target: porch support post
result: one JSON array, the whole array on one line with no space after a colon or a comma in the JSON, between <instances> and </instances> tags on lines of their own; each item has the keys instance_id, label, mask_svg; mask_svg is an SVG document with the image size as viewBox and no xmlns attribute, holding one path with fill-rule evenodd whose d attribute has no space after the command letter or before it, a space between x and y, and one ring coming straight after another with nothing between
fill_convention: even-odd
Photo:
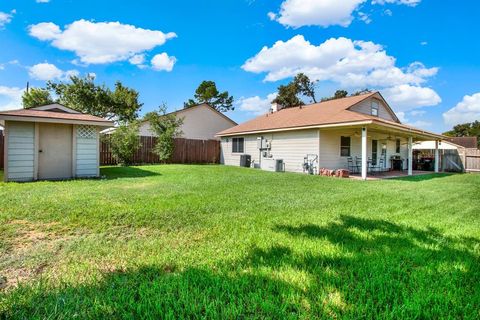
<instances>
[{"instance_id":1,"label":"porch support post","mask_svg":"<svg viewBox=\"0 0 480 320\"><path fill-rule=\"evenodd\" d=\"M410 137L408 137L408 174L409 176L413 175L413 139L410 135Z\"/></svg>"},{"instance_id":2,"label":"porch support post","mask_svg":"<svg viewBox=\"0 0 480 320\"><path fill-rule=\"evenodd\" d=\"M362 131L361 144L362 142L361 148L362 152L361 165L361 176L363 180L367 180L367 169L368 171L367 164L367 129L368 128L364 127L363 126Z\"/></svg>"},{"instance_id":3,"label":"porch support post","mask_svg":"<svg viewBox=\"0 0 480 320\"><path fill-rule=\"evenodd\" d=\"M435 160L434 169L435 173L438 173L439 171L439 141L437 140L435 140Z\"/></svg>"}]
</instances>

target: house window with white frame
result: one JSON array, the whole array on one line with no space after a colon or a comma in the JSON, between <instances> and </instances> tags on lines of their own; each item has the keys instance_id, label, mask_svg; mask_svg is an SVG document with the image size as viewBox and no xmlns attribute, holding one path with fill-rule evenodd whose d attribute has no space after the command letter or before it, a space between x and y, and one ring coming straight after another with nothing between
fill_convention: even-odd
<instances>
[{"instance_id":1,"label":"house window with white frame","mask_svg":"<svg viewBox=\"0 0 480 320\"><path fill-rule=\"evenodd\" d=\"M232 141L232 153L243 153L244 151L244 139L243 137L241 138L233 138Z\"/></svg>"},{"instance_id":2,"label":"house window with white frame","mask_svg":"<svg viewBox=\"0 0 480 320\"><path fill-rule=\"evenodd\" d=\"M340 156L343 157L348 157L350 156L351 148L351 137L345 136L341 136L340 147Z\"/></svg>"},{"instance_id":3,"label":"house window with white frame","mask_svg":"<svg viewBox=\"0 0 480 320\"><path fill-rule=\"evenodd\" d=\"M379 103L376 101L372 101L371 108L371 115L376 116L378 116L379 110Z\"/></svg>"}]
</instances>

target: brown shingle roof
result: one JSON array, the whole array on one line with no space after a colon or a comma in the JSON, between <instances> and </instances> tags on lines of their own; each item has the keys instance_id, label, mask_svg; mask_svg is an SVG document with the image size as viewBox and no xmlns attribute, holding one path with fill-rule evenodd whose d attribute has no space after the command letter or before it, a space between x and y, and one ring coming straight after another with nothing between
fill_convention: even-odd
<instances>
[{"instance_id":1,"label":"brown shingle roof","mask_svg":"<svg viewBox=\"0 0 480 320\"><path fill-rule=\"evenodd\" d=\"M87 114L75 113L58 112L50 111L46 111L26 109L21 109L17 110L4 111L0 112L0 117L3 116L28 117L40 118L69 120L82 121L100 122L104 123L107 122L111 122L111 121L95 116Z\"/></svg>"},{"instance_id":2,"label":"brown shingle roof","mask_svg":"<svg viewBox=\"0 0 480 320\"><path fill-rule=\"evenodd\" d=\"M246 132L293 128L298 127L304 127L320 125L369 120L373 118L379 119L375 117L353 111L347 109L360 102L378 93L373 92L361 95L326 101L306 106L282 109L280 111L263 115L241 124L218 133L219 136Z\"/></svg>"},{"instance_id":3,"label":"brown shingle roof","mask_svg":"<svg viewBox=\"0 0 480 320\"><path fill-rule=\"evenodd\" d=\"M452 137L448 138L448 141L452 141L451 142L464 147L467 148L477 148L478 146L477 137L475 136L471 137Z\"/></svg>"}]
</instances>

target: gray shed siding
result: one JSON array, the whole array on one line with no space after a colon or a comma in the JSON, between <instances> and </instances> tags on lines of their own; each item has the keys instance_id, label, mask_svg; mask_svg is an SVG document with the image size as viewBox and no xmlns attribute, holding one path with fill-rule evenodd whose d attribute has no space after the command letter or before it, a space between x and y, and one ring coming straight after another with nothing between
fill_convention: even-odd
<instances>
[{"instance_id":1,"label":"gray shed siding","mask_svg":"<svg viewBox=\"0 0 480 320\"><path fill-rule=\"evenodd\" d=\"M34 180L35 175L34 171L35 151L35 123L17 122L9 121L6 126L8 134L7 137L7 179L10 181L29 181Z\"/></svg>"},{"instance_id":2,"label":"gray shed siding","mask_svg":"<svg viewBox=\"0 0 480 320\"><path fill-rule=\"evenodd\" d=\"M76 131L76 167L75 172L76 177L94 177L98 176L99 154L99 143L98 145L99 134L97 128L93 126L77 126Z\"/></svg>"}]
</instances>

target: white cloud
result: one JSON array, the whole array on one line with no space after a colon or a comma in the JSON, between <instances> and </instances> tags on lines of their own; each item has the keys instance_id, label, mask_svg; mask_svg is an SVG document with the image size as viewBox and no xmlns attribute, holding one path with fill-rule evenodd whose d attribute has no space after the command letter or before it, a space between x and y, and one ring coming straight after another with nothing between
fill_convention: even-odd
<instances>
[{"instance_id":1,"label":"white cloud","mask_svg":"<svg viewBox=\"0 0 480 320\"><path fill-rule=\"evenodd\" d=\"M372 3L373 4L377 4L381 5L390 4L405 5L413 7L417 6L421 1L422 0L373 0Z\"/></svg>"},{"instance_id":2,"label":"white cloud","mask_svg":"<svg viewBox=\"0 0 480 320\"><path fill-rule=\"evenodd\" d=\"M271 93L264 99L258 96L248 97L249 98L242 97L236 102L240 110L257 115L265 114L269 110L271 106L271 101L278 95L275 93Z\"/></svg>"},{"instance_id":3,"label":"white cloud","mask_svg":"<svg viewBox=\"0 0 480 320\"><path fill-rule=\"evenodd\" d=\"M51 1L49 0L36 0L37 3L48 3Z\"/></svg>"},{"instance_id":4,"label":"white cloud","mask_svg":"<svg viewBox=\"0 0 480 320\"><path fill-rule=\"evenodd\" d=\"M423 47L424 46L428 45L428 42L427 41L423 41L420 43Z\"/></svg>"},{"instance_id":5,"label":"white cloud","mask_svg":"<svg viewBox=\"0 0 480 320\"><path fill-rule=\"evenodd\" d=\"M464 96L462 101L460 102L453 108L444 113L443 114L444 122L448 125L453 125L471 122L478 120L480 121L480 93L476 93L472 95L468 95Z\"/></svg>"},{"instance_id":6,"label":"white cloud","mask_svg":"<svg viewBox=\"0 0 480 320\"><path fill-rule=\"evenodd\" d=\"M22 95L24 91L25 90L17 87L12 87L0 86L0 110L9 110L18 109L22 108Z\"/></svg>"},{"instance_id":7,"label":"white cloud","mask_svg":"<svg viewBox=\"0 0 480 320\"><path fill-rule=\"evenodd\" d=\"M133 56L129 59L129 61L130 63L136 65L142 65L145 61L145 55L143 54L138 54Z\"/></svg>"},{"instance_id":8,"label":"white cloud","mask_svg":"<svg viewBox=\"0 0 480 320\"><path fill-rule=\"evenodd\" d=\"M168 40L176 37L176 33L164 33L160 31L138 28L132 25L122 24L119 22L94 22L81 19L66 26L63 31L56 24L49 22L40 23L29 27L30 35L44 41L50 41L53 46L59 49L71 51L75 53L79 58L81 63L88 64L102 64L128 60L136 55L141 54L163 44Z\"/></svg>"},{"instance_id":9,"label":"white cloud","mask_svg":"<svg viewBox=\"0 0 480 320\"><path fill-rule=\"evenodd\" d=\"M308 26L315 25L325 27L333 25L338 25L346 27L352 22L353 18L352 14L360 5L367 0L344 0L340 1L336 0L285 0L281 5L279 14L270 13L269 16L285 26L296 28L304 26Z\"/></svg>"},{"instance_id":10,"label":"white cloud","mask_svg":"<svg viewBox=\"0 0 480 320\"><path fill-rule=\"evenodd\" d=\"M64 71L60 69L53 64L48 63L40 63L33 66L29 68L29 74L31 78L38 80L56 80L54 79L60 80L67 79L71 76L80 74L77 70Z\"/></svg>"},{"instance_id":11,"label":"white cloud","mask_svg":"<svg viewBox=\"0 0 480 320\"><path fill-rule=\"evenodd\" d=\"M159 71L165 71L169 72L173 70L174 65L176 62L176 58L172 56L168 56L167 53L163 52L165 53L158 54L153 57L151 61L152 67L154 70Z\"/></svg>"},{"instance_id":12,"label":"white cloud","mask_svg":"<svg viewBox=\"0 0 480 320\"><path fill-rule=\"evenodd\" d=\"M278 22L287 27L298 28L304 26L319 26L326 27L336 25L348 27L354 19L354 13L360 9L368 0L284 0L281 5L279 13L269 12L268 14L269 18ZM414 7L422 1L420 0L372 0L371 5L377 5L394 4ZM359 12L359 18L365 22L370 23L371 19L363 13ZM387 9L383 12L388 15L391 15L391 10Z\"/></svg>"},{"instance_id":13,"label":"white cloud","mask_svg":"<svg viewBox=\"0 0 480 320\"><path fill-rule=\"evenodd\" d=\"M430 122L422 120L418 120L412 121L411 120L406 118L406 116L405 112L397 112L396 114L400 121L405 124L415 127L424 128L430 127L433 124ZM412 115L413 113L414 112L409 113Z\"/></svg>"},{"instance_id":14,"label":"white cloud","mask_svg":"<svg viewBox=\"0 0 480 320\"><path fill-rule=\"evenodd\" d=\"M419 62L415 62L403 69L395 66L396 59L388 55L382 46L372 42L362 41L354 41L342 37L329 39L317 46L310 43L300 34L287 41L277 41L271 48L263 47L259 53L246 61L242 68L246 71L257 73L267 73L264 81L276 81L295 76L298 72L303 72L313 79L322 81L326 80L340 83L342 87L360 87L379 86L383 87L392 86L408 83L417 85L425 82L427 77L433 76L438 72L438 68L432 68L428 69Z\"/></svg>"},{"instance_id":15,"label":"white cloud","mask_svg":"<svg viewBox=\"0 0 480 320\"><path fill-rule=\"evenodd\" d=\"M413 116L421 116L425 114L427 112L423 110L414 110L409 113Z\"/></svg>"},{"instance_id":16,"label":"white cloud","mask_svg":"<svg viewBox=\"0 0 480 320\"><path fill-rule=\"evenodd\" d=\"M14 14L16 13L16 10L12 10L10 13L2 12L0 10L0 29L3 29L5 26L6 25L11 22L12 19Z\"/></svg>"},{"instance_id":17,"label":"white cloud","mask_svg":"<svg viewBox=\"0 0 480 320\"><path fill-rule=\"evenodd\" d=\"M366 23L366 24L370 24L372 21L372 20L369 14L367 14L363 12L359 12L358 15L360 20Z\"/></svg>"},{"instance_id":18,"label":"white cloud","mask_svg":"<svg viewBox=\"0 0 480 320\"><path fill-rule=\"evenodd\" d=\"M382 93L387 101L389 102L396 111L406 111L414 109L420 107L429 106L433 106L438 104L442 101L440 97L433 89L426 87L413 86L408 84L404 84L384 89Z\"/></svg>"},{"instance_id":19,"label":"white cloud","mask_svg":"<svg viewBox=\"0 0 480 320\"><path fill-rule=\"evenodd\" d=\"M271 47L263 47L260 52L246 61L242 68L246 71L256 73L266 73L264 81L276 81L290 78L301 72L306 74L313 80L326 81L336 83L341 87L353 90L361 88L375 88L381 90L396 111L403 111L425 106L431 106L440 103L441 99L433 89L422 86L430 78L438 73L438 68L428 68L420 62L416 61L405 67L397 67L395 57L389 55L381 45L366 41L355 41L345 38L331 38L318 45L311 44L300 34L287 41L278 41Z\"/></svg>"}]
</instances>

